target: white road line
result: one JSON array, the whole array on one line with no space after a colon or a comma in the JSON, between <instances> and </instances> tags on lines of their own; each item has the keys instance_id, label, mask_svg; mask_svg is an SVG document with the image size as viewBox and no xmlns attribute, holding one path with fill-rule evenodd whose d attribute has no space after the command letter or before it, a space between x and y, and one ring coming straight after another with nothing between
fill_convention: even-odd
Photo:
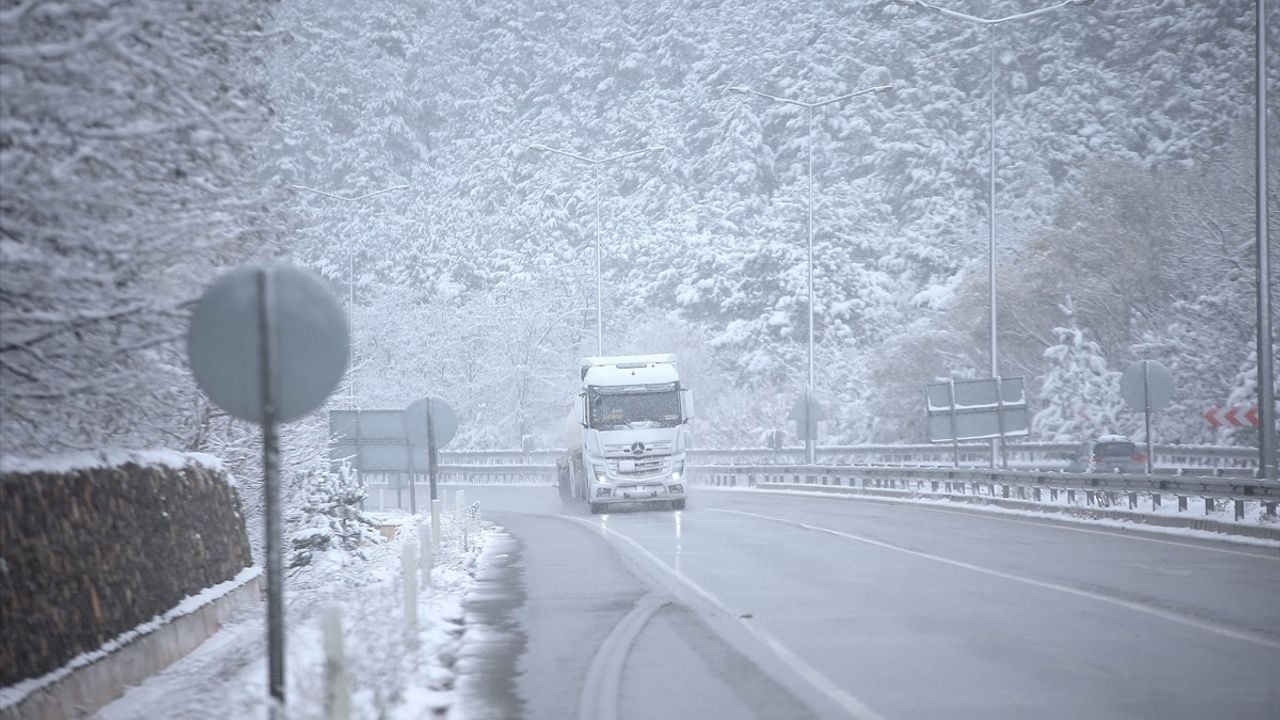
<instances>
[{"instance_id":1,"label":"white road line","mask_svg":"<svg viewBox=\"0 0 1280 720\"><path fill-rule=\"evenodd\" d=\"M773 494L784 494L797 497L824 498L832 497L852 501L859 501L871 504L900 504L919 511L972 517L977 514L1006 522L1052 528L1064 531L1108 536L1143 542L1169 545L1217 553L1235 555L1280 562L1280 555L1268 555L1240 550L1212 547L1192 542L1161 539L1123 532L1069 526L1073 519L1069 516L1042 519L1011 517L978 506L968 510L955 510L933 507L917 502L912 497L897 498L864 496L841 493L829 493L819 494L798 490L757 489L743 492L751 492ZM1162 532L1162 526L1134 527L1135 532ZM1220 542L1232 542L1228 537Z\"/></svg>"},{"instance_id":2,"label":"white road line","mask_svg":"<svg viewBox=\"0 0 1280 720\"><path fill-rule=\"evenodd\" d=\"M939 556L844 532L787 519L749 512L709 508L711 512L725 513L758 518L791 525L812 531L840 537L1000 578L1033 586L1115 605L1230 638L1257 644L1274 649L1280 649L1280 642L1269 637L1250 633L1165 610L1138 603L1056 583L1038 580Z\"/></svg>"},{"instance_id":3,"label":"white road line","mask_svg":"<svg viewBox=\"0 0 1280 720\"><path fill-rule=\"evenodd\" d=\"M585 676L579 703L578 717L582 720L616 720L620 717L619 708L622 674L627 659L635 640L653 615L672 601L649 594L639 599L633 607L614 627L593 656Z\"/></svg>"},{"instance_id":4,"label":"white road line","mask_svg":"<svg viewBox=\"0 0 1280 720\"><path fill-rule=\"evenodd\" d=\"M807 689L824 698L836 708L841 716L863 720L882 720L881 716L859 700L841 688L763 629L751 623L737 619L715 596L669 565L634 540L600 523L573 516L560 516L596 530L621 544L645 561L644 568L681 600L688 609L699 614L709 627L743 631L773 654L773 658L803 682ZM762 659L757 652L755 657L735 638L721 633L722 638L759 664ZM812 697L801 694L795 698L803 702L812 702ZM697 607L691 600L700 601L707 609ZM794 684L775 676L785 686ZM822 713L819 708L812 708L822 716L831 716ZM731 621L733 625L726 625L725 620Z\"/></svg>"}]
</instances>

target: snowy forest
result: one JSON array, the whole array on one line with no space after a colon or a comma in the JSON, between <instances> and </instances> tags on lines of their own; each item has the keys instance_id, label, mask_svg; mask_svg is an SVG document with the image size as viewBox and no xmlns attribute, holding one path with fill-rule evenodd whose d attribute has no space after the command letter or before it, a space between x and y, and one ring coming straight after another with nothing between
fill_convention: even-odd
<instances>
[{"instance_id":1,"label":"snowy forest","mask_svg":"<svg viewBox=\"0 0 1280 720\"><path fill-rule=\"evenodd\" d=\"M1142 437L1142 417L1122 405L1118 374L1134 360L1160 360L1175 376L1174 400L1153 427L1157 442L1256 444L1256 431L1211 429L1201 416L1208 407L1256 401L1253 2L1095 2L988 29L885 0L574 2L554 0L192 2L2 0L0 25L0 451L32 454L103 446L208 450L230 460L253 456L253 432L215 410L196 388L186 362L184 338L193 302L218 274L250 259L283 258L320 272L349 309L354 362L328 406L395 410L428 393L449 399L462 419L455 447L516 448L525 434L554 447L582 356L596 352L596 207L598 198L604 353L675 352L698 399L697 442L701 447L758 446L771 428L796 429L786 415L804 386L808 337L807 235L809 154L812 150L815 388L826 409L822 444L924 442L926 383L989 375L988 136L995 137L999 360L1002 376L1025 376L1034 415L1032 439L1074 441L1112 431ZM803 108L728 90L735 86L811 103L886 83L893 88L814 109L811 147ZM1272 238L1280 215L1280 114L1270 112ZM957 10L990 17L1030 9L1023 0L952 0ZM593 168L532 144L599 159L652 146L666 148ZM1271 48L1272 109L1280 92L1280 48ZM295 439L324 428L323 410L294 429Z\"/></svg>"}]
</instances>

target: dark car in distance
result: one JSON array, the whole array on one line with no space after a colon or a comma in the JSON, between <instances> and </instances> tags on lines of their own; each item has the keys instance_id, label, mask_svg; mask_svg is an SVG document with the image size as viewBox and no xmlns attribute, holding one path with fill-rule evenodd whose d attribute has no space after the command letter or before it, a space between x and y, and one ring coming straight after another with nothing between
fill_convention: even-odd
<instances>
[{"instance_id":1,"label":"dark car in distance","mask_svg":"<svg viewBox=\"0 0 1280 720\"><path fill-rule=\"evenodd\" d=\"M1144 472L1146 458L1127 437L1119 435L1103 435L1098 438L1082 442L1071 458L1067 467L1067 472L1118 473Z\"/></svg>"}]
</instances>

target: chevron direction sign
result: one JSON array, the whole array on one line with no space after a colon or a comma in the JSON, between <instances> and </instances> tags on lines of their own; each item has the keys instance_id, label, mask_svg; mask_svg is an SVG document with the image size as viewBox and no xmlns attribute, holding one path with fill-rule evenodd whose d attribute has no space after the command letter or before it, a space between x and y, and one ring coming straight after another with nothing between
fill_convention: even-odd
<instances>
[{"instance_id":1,"label":"chevron direction sign","mask_svg":"<svg viewBox=\"0 0 1280 720\"><path fill-rule=\"evenodd\" d=\"M1216 429L1220 427L1259 427L1258 408L1254 406L1233 406L1224 408L1214 407L1207 410L1203 416L1207 423L1212 427Z\"/></svg>"}]
</instances>

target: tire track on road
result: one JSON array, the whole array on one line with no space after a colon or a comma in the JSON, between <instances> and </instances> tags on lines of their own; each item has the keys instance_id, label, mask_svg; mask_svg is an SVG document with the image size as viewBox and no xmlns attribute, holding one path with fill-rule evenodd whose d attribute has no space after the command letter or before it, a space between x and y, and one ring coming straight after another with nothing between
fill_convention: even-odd
<instances>
[{"instance_id":1,"label":"tire track on road","mask_svg":"<svg viewBox=\"0 0 1280 720\"><path fill-rule=\"evenodd\" d=\"M661 598L651 594L647 594L639 599L632 608L614 627L593 656L586 674L579 702L578 716L580 720L619 720L622 676L626 662L641 632L656 612L673 602L670 598Z\"/></svg>"}]
</instances>

